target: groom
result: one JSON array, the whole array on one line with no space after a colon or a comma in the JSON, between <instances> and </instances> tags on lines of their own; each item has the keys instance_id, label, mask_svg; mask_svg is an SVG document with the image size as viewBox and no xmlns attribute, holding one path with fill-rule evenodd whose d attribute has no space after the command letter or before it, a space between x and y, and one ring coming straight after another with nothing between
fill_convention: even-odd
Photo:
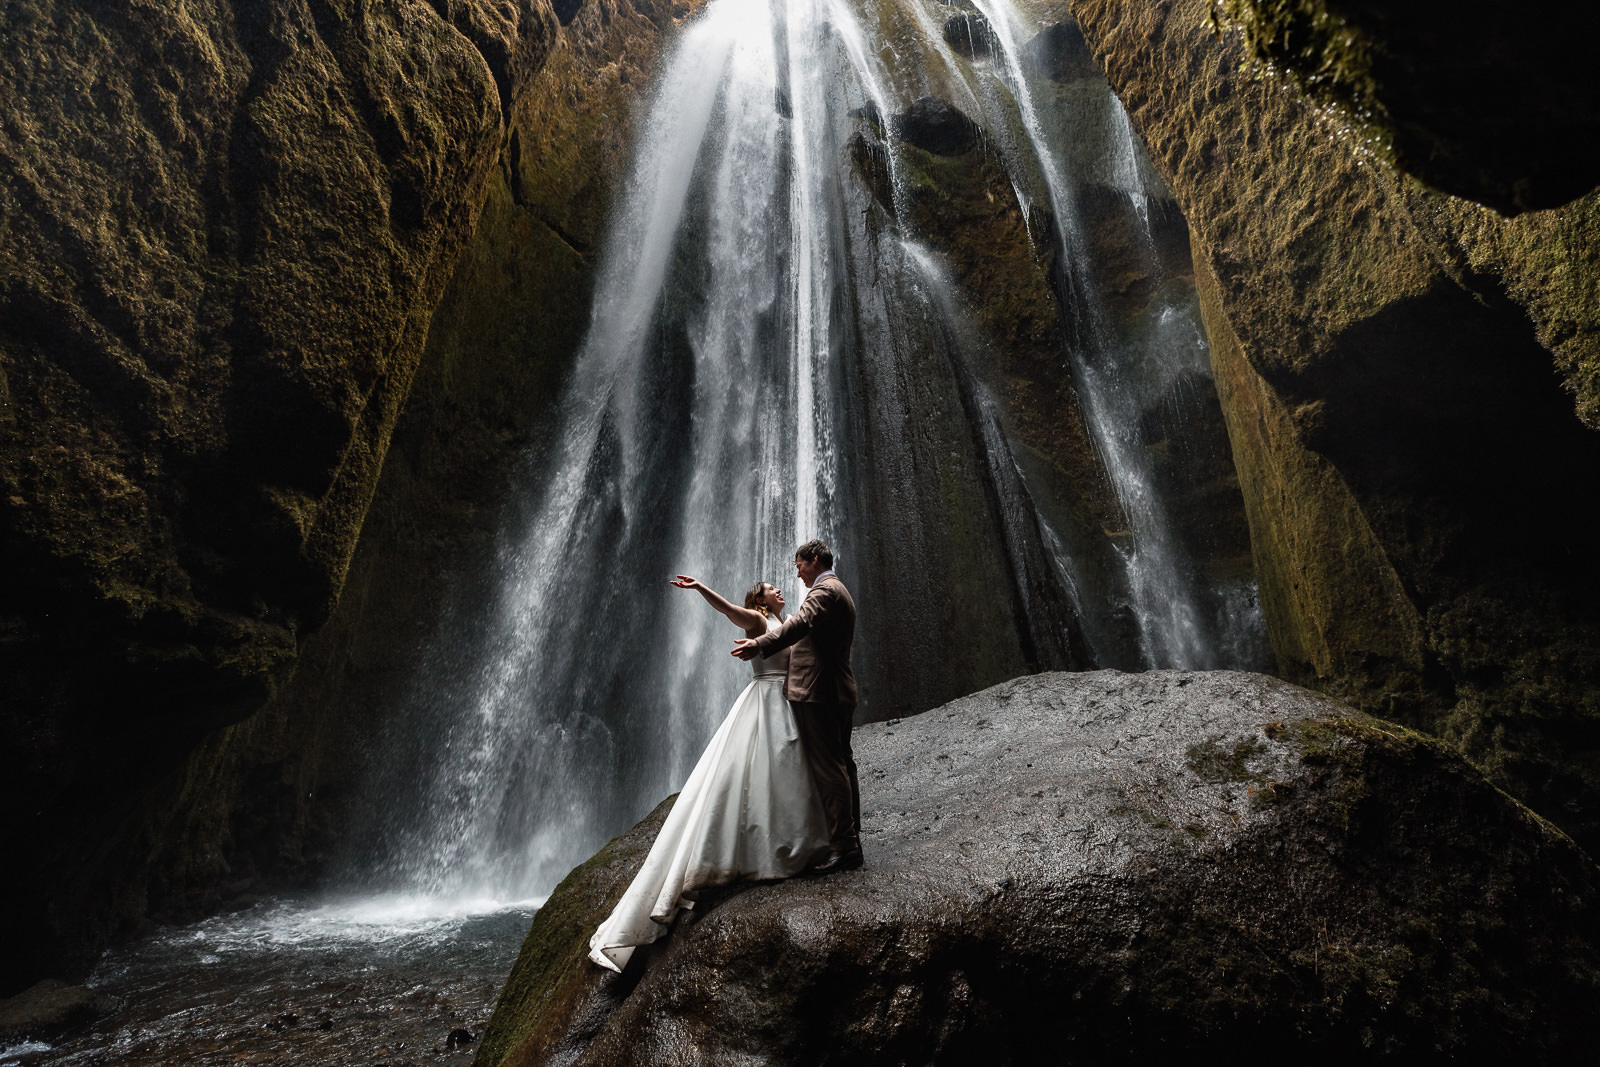
<instances>
[{"instance_id":1,"label":"groom","mask_svg":"<svg viewBox=\"0 0 1600 1067\"><path fill-rule=\"evenodd\" d=\"M853 713L857 703L857 689L849 661L855 623L855 606L848 590L832 570L833 556L826 543L814 539L797 548L794 561L799 577L810 590L798 612L779 627L758 638L738 640L732 654L742 659L764 656L792 645L784 696L791 703L811 772L819 791L829 826L830 853L809 869L812 874L825 874L862 867L863 857L859 834L860 808L857 772L850 744Z\"/></svg>"}]
</instances>

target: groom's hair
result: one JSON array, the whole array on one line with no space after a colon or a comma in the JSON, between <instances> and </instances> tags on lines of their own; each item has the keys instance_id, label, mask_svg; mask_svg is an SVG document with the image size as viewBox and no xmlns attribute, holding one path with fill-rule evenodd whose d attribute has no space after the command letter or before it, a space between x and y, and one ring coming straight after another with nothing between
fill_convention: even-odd
<instances>
[{"instance_id":1,"label":"groom's hair","mask_svg":"<svg viewBox=\"0 0 1600 1067\"><path fill-rule=\"evenodd\" d=\"M797 558L808 560L819 560L824 570L831 569L833 565L833 556L826 543L818 539L814 539L803 544L797 548L795 554Z\"/></svg>"}]
</instances>

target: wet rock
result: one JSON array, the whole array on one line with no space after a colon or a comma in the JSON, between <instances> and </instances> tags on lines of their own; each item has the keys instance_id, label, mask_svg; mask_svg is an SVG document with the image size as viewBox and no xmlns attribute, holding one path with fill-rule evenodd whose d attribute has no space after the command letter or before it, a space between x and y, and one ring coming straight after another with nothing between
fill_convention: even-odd
<instances>
[{"instance_id":1,"label":"wet rock","mask_svg":"<svg viewBox=\"0 0 1600 1067\"><path fill-rule=\"evenodd\" d=\"M944 39L956 53L971 58L985 58L992 55L996 47L993 31L985 17L978 12L965 12L950 17L943 26L942 34Z\"/></svg>"},{"instance_id":2,"label":"wet rock","mask_svg":"<svg viewBox=\"0 0 1600 1067\"><path fill-rule=\"evenodd\" d=\"M1377 1055L1567 1062L1589 1046L1589 1015L1600 989L1600 869L1564 835L1495 788L1443 746L1272 678L1228 672L1125 675L1107 671L1024 677L912 718L858 729L867 866L857 873L758 885L691 914L618 977L585 962L583 944L641 861L662 810L569 875L536 919L479 1050L478 1064L730 1062L1036 1062L1039 1055L1090 1062L1169 1062L1174 1053L1334 1062Z\"/></svg>"},{"instance_id":3,"label":"wet rock","mask_svg":"<svg viewBox=\"0 0 1600 1067\"><path fill-rule=\"evenodd\" d=\"M451 1030L447 1038L446 1047L451 1050L469 1047L476 1038L465 1027Z\"/></svg>"},{"instance_id":4,"label":"wet rock","mask_svg":"<svg viewBox=\"0 0 1600 1067\"><path fill-rule=\"evenodd\" d=\"M50 1039L118 1010L121 1003L116 999L83 986L74 986L57 980L47 979L37 983L20 994L0 1001L0 1040Z\"/></svg>"},{"instance_id":5,"label":"wet rock","mask_svg":"<svg viewBox=\"0 0 1600 1067\"><path fill-rule=\"evenodd\" d=\"M1055 82L1066 82L1103 76L1077 22L1067 17L1043 29L1023 47L1025 60L1039 73Z\"/></svg>"},{"instance_id":6,"label":"wet rock","mask_svg":"<svg viewBox=\"0 0 1600 1067\"><path fill-rule=\"evenodd\" d=\"M880 207L893 218L897 213L888 150L878 138L859 130L851 136L847 146L847 150L857 170Z\"/></svg>"},{"instance_id":7,"label":"wet rock","mask_svg":"<svg viewBox=\"0 0 1600 1067\"><path fill-rule=\"evenodd\" d=\"M869 99L862 106L852 109L849 113L851 117L861 120L874 128L880 134L884 127L882 115L876 103Z\"/></svg>"},{"instance_id":8,"label":"wet rock","mask_svg":"<svg viewBox=\"0 0 1600 1067\"><path fill-rule=\"evenodd\" d=\"M910 107L895 119L894 128L896 135L902 140L926 151L942 156L957 156L973 150L979 144L980 134L978 126L965 114L947 101L931 96L925 96L914 101Z\"/></svg>"},{"instance_id":9,"label":"wet rock","mask_svg":"<svg viewBox=\"0 0 1600 1067\"><path fill-rule=\"evenodd\" d=\"M887 216L895 216L939 257L983 341L965 337L960 359L938 358L953 343L937 316L917 310L926 295L906 291L885 302L885 311L910 356L901 366L882 356L863 361L862 380L868 395L893 396L906 408L905 420L870 420L865 430L874 462L856 479L874 536L859 564L868 583L857 594L872 599L870 582L882 582L882 597L924 604L970 635L956 648L921 639L927 621L918 614L888 612L860 639L867 645L862 654L874 678L873 717L925 709L957 695L1032 670L1065 668L1086 659L1074 607L1041 583L1032 583L1026 611L1031 634L1020 634L1010 610L993 592L1036 564L1006 561L999 553L1004 541L986 508L950 507L949 500L977 500L986 490L985 461L952 411L978 402L964 367L988 378L1010 410L1013 454L1029 466L1029 492L1079 560L1109 558L1100 523L1083 501L1110 499L1100 462L1085 430L1071 376L1062 368L1059 306L1038 258L1041 244L1019 205L1015 188L996 154L977 150L951 156L910 148L890 153L871 127L872 113L865 109L847 147L860 180ZM961 560L960 566L909 573L897 562L910 544L921 558ZM937 483L915 473L939 469Z\"/></svg>"}]
</instances>

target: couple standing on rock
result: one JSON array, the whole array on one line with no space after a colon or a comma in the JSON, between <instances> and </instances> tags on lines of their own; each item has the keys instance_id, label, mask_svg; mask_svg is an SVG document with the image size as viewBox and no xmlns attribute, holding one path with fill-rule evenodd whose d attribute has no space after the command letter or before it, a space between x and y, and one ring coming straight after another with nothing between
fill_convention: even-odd
<instances>
[{"instance_id":1,"label":"couple standing on rock","mask_svg":"<svg viewBox=\"0 0 1600 1067\"><path fill-rule=\"evenodd\" d=\"M797 548L794 564L809 592L799 610L780 623L785 598L773 584L760 581L747 592L742 609L690 576L678 575L671 584L700 592L709 604L745 632L731 653L754 664L755 677L737 699L684 785L638 874L589 943L592 961L619 972L638 946L655 941L696 890L741 880L782 878L804 873L821 875L861 867L859 792L849 736L858 695L849 660L856 610L848 590L832 570L832 551L818 539Z\"/></svg>"}]
</instances>

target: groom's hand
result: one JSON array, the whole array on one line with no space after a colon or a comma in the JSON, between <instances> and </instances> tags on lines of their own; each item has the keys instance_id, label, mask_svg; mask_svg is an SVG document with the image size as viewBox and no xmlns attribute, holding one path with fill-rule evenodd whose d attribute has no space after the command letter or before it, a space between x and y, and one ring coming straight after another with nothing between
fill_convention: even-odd
<instances>
[{"instance_id":1,"label":"groom's hand","mask_svg":"<svg viewBox=\"0 0 1600 1067\"><path fill-rule=\"evenodd\" d=\"M742 660L748 660L755 657L758 653L757 643L755 639L746 638L737 640L731 654Z\"/></svg>"}]
</instances>

